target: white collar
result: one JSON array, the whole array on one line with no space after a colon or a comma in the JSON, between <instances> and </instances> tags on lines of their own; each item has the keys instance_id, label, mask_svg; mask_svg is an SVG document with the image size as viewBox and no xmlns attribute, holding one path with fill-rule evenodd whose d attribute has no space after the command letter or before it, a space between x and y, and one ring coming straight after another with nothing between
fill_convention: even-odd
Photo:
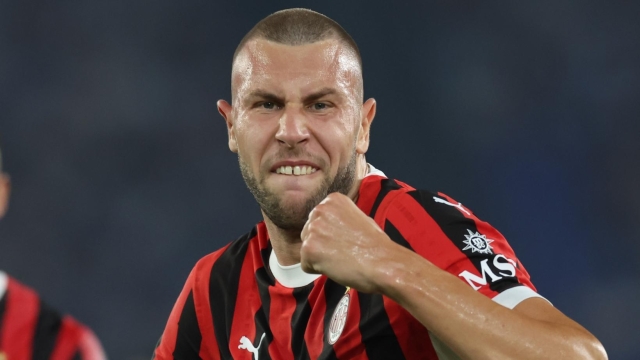
<instances>
[{"instance_id":1,"label":"white collar","mask_svg":"<svg viewBox=\"0 0 640 360\"><path fill-rule=\"evenodd\" d=\"M364 177L376 175L379 176L387 178L386 177L386 175L381 171L370 164L368 164L368 173Z\"/></svg>"},{"instance_id":2,"label":"white collar","mask_svg":"<svg viewBox=\"0 0 640 360\"><path fill-rule=\"evenodd\" d=\"M272 249L269 260L269 265L270 269L277 281L285 287L290 288L295 288L305 286L311 283L321 276L320 274L310 274L303 271L300 263L287 266L283 266L279 264L274 251Z\"/></svg>"},{"instance_id":3,"label":"white collar","mask_svg":"<svg viewBox=\"0 0 640 360\"><path fill-rule=\"evenodd\" d=\"M269 259L269 267L276 280L285 287L290 288L295 288L305 286L311 283L320 277L320 274L310 274L303 271L300 263L287 266L280 265L273 250L272 249ZM364 177L376 175L386 177L386 175L381 171L377 169L370 164L368 164L368 172Z\"/></svg>"}]
</instances>

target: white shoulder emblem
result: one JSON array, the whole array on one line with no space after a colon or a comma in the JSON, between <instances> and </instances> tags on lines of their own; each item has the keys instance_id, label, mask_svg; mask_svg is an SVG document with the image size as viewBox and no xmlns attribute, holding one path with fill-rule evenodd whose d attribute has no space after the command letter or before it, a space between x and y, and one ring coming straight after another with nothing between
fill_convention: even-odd
<instances>
[{"instance_id":1,"label":"white shoulder emblem","mask_svg":"<svg viewBox=\"0 0 640 360\"><path fill-rule=\"evenodd\" d=\"M338 339L342 333L344 329L346 323L348 310L350 301L349 289L348 287L346 292L336 307L331 318L327 335L327 340L329 344L333 345Z\"/></svg>"},{"instance_id":2,"label":"white shoulder emblem","mask_svg":"<svg viewBox=\"0 0 640 360\"><path fill-rule=\"evenodd\" d=\"M492 246L489 244L495 240L488 239L483 235L478 232L473 232L467 229L469 235L464 235L467 240L462 240L467 246L461 250L466 250L471 249L473 253L477 252L483 254L492 254Z\"/></svg>"}]
</instances>

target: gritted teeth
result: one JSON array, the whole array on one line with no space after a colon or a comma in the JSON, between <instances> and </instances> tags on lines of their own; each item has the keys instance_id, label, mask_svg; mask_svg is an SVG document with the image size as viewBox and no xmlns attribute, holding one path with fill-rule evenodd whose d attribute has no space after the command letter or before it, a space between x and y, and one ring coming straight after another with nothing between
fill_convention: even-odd
<instances>
[{"instance_id":1,"label":"gritted teeth","mask_svg":"<svg viewBox=\"0 0 640 360\"><path fill-rule=\"evenodd\" d=\"M317 171L317 169L313 167L309 166L281 166L276 169L276 173L278 174L293 175L308 175L313 173Z\"/></svg>"}]
</instances>

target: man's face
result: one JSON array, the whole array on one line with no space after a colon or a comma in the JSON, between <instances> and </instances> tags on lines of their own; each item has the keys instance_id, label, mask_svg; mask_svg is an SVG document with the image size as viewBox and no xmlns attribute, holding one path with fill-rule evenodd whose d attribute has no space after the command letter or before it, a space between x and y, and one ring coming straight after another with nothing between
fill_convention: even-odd
<instances>
[{"instance_id":1,"label":"man's face","mask_svg":"<svg viewBox=\"0 0 640 360\"><path fill-rule=\"evenodd\" d=\"M329 193L337 191L346 194L352 192L355 182L357 154L367 151L369 120L363 122L362 83L361 71L356 57L335 39L297 46L282 45L262 39L256 39L247 43L236 59L232 75L233 107L222 101L218 103L220 111L227 121L230 149L238 154L242 175L266 216L278 227L288 230L301 230L311 210Z\"/></svg>"}]
</instances>

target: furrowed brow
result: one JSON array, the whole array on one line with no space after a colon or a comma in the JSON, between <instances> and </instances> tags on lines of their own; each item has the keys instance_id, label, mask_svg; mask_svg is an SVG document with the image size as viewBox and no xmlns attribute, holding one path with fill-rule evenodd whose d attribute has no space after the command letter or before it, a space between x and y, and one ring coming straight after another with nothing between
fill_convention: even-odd
<instances>
[{"instance_id":1,"label":"furrowed brow","mask_svg":"<svg viewBox=\"0 0 640 360\"><path fill-rule=\"evenodd\" d=\"M323 88L318 91L308 95L304 97L303 101L305 102L303 103L308 103L313 102L319 99L328 95L333 95L338 93L335 89L331 88Z\"/></svg>"},{"instance_id":2,"label":"furrowed brow","mask_svg":"<svg viewBox=\"0 0 640 360\"><path fill-rule=\"evenodd\" d=\"M283 103L284 101L282 98L272 93L262 90L255 90L250 93L246 96L244 101L245 105L249 105L253 102L257 100L279 103Z\"/></svg>"}]
</instances>

